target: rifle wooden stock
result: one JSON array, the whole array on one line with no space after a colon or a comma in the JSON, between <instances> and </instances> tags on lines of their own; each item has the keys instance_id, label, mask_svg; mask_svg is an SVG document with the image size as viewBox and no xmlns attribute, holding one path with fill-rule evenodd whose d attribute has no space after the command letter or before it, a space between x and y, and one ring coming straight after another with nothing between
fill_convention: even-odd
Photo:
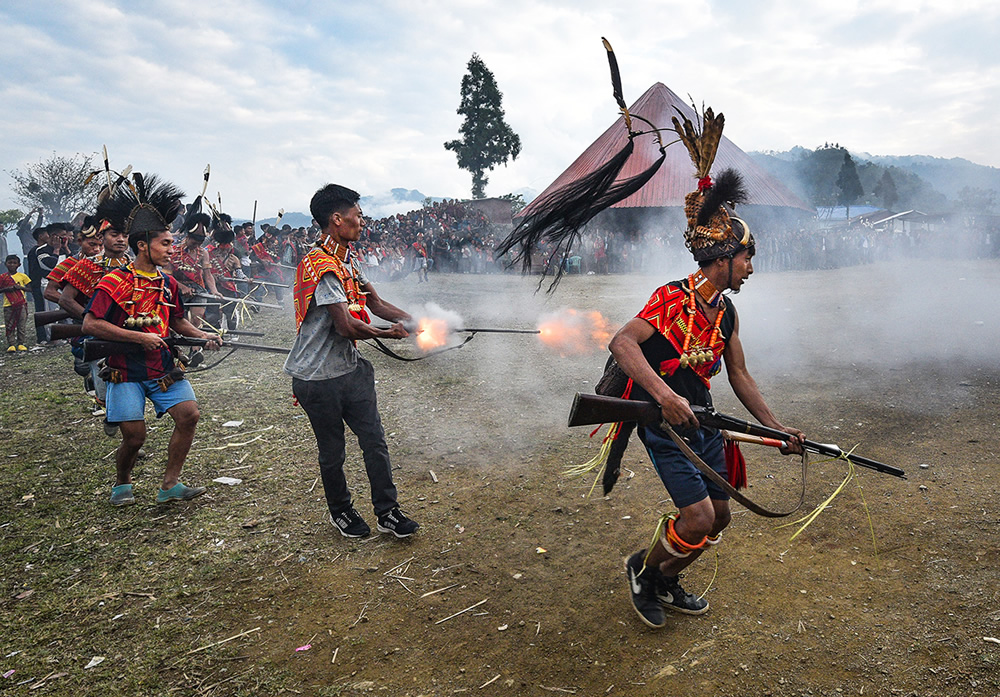
<instances>
[{"instance_id":1,"label":"rifle wooden stock","mask_svg":"<svg viewBox=\"0 0 1000 697\"><path fill-rule=\"evenodd\" d=\"M568 426L591 425L624 422L636 422L644 426L659 424L662 419L660 408L655 403L636 400L627 400L608 396L577 393L574 399L569 418Z\"/></svg>"},{"instance_id":2,"label":"rifle wooden stock","mask_svg":"<svg viewBox=\"0 0 1000 697\"><path fill-rule=\"evenodd\" d=\"M33 317L35 326L38 327L58 322L71 317L65 310L50 310L48 311L35 312Z\"/></svg>"},{"instance_id":3,"label":"rifle wooden stock","mask_svg":"<svg viewBox=\"0 0 1000 697\"><path fill-rule=\"evenodd\" d=\"M83 343L83 361L88 362L114 355L133 353L140 353L144 350L139 343L110 341L96 339L85 339ZM247 343L223 341L222 348L243 349L273 353L287 354L291 351L286 348ZM186 337L172 337L165 340L169 347L181 346L204 347L209 340Z\"/></svg>"},{"instance_id":4,"label":"rifle wooden stock","mask_svg":"<svg viewBox=\"0 0 1000 697\"><path fill-rule=\"evenodd\" d=\"M75 338L83 335L82 328L82 324L77 323L69 324L52 324L49 328L49 334L51 341Z\"/></svg>"},{"instance_id":5,"label":"rifle wooden stock","mask_svg":"<svg viewBox=\"0 0 1000 697\"><path fill-rule=\"evenodd\" d=\"M569 419L569 426L588 425L633 421L645 426L660 424L662 419L660 407L654 403L635 400L628 400L605 396L576 393ZM793 440L793 435L718 412L713 409L700 406L692 405L692 410L702 426L786 441ZM835 444L825 444L805 439L803 446L805 450L830 457L845 457L856 465L905 479L905 473L902 469L851 453L847 453Z\"/></svg>"}]
</instances>

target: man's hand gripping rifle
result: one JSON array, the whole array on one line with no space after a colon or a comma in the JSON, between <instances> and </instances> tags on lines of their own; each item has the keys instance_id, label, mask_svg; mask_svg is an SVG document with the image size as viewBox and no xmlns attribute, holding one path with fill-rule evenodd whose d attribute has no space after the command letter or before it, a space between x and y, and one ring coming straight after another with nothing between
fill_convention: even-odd
<instances>
[{"instance_id":1,"label":"man's hand gripping rifle","mask_svg":"<svg viewBox=\"0 0 1000 697\"><path fill-rule=\"evenodd\" d=\"M636 422L643 426L658 425L662 419L660 407L654 403L637 400L629 400L597 395L576 393L569 417L569 426L592 425L605 423ZM766 438L788 441L793 435L721 413L711 408L692 405L691 408L701 425ZM905 473L902 469L844 451L836 444L826 444L805 440L802 445L805 450L833 458L846 458L854 464L905 479Z\"/></svg>"}]
</instances>

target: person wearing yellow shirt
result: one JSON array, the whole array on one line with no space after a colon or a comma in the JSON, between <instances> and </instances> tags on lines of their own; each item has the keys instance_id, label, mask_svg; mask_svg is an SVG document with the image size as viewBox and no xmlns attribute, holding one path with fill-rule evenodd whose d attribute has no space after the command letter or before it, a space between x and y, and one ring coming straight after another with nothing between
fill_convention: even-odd
<instances>
[{"instance_id":1,"label":"person wearing yellow shirt","mask_svg":"<svg viewBox=\"0 0 1000 697\"><path fill-rule=\"evenodd\" d=\"M11 254L5 258L6 273L0 274L0 291L3 295L3 309L8 347L7 352L12 354L16 351L27 352L27 348L25 344L25 329L27 322L27 303L24 288L30 284L30 279L26 274L18 272L21 262L19 256Z\"/></svg>"}]
</instances>

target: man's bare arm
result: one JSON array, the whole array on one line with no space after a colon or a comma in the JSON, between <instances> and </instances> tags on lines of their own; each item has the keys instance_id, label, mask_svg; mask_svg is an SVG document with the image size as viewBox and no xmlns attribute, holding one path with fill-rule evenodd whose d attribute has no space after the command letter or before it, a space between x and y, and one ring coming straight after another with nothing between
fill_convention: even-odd
<instances>
[{"instance_id":1,"label":"man's bare arm","mask_svg":"<svg viewBox=\"0 0 1000 697\"><path fill-rule=\"evenodd\" d=\"M634 318L621 328L609 344L609 348L619 365L629 376L652 396L660 406L663 418L673 425L687 427L697 427L698 423L688 401L672 390L653 369L646 360L639 345L650 338L657 330L645 320Z\"/></svg>"},{"instance_id":2,"label":"man's bare arm","mask_svg":"<svg viewBox=\"0 0 1000 697\"><path fill-rule=\"evenodd\" d=\"M84 315L82 328L83 334L110 341L126 342L140 344L145 350L152 350L167 347L162 338L149 332L125 329L100 318L89 312Z\"/></svg>"},{"instance_id":3,"label":"man's bare arm","mask_svg":"<svg viewBox=\"0 0 1000 697\"><path fill-rule=\"evenodd\" d=\"M325 307L333 319L335 330L342 336L351 340L374 338L404 338L409 335L404 326L397 322L387 329L380 329L354 317L347 309L347 303L336 303Z\"/></svg>"},{"instance_id":4,"label":"man's bare arm","mask_svg":"<svg viewBox=\"0 0 1000 697\"><path fill-rule=\"evenodd\" d=\"M58 298L58 303L59 307L68 313L72 317L76 319L83 319L84 308L76 299L77 294L75 289L71 284L67 283L63 288Z\"/></svg>"},{"instance_id":5,"label":"man's bare arm","mask_svg":"<svg viewBox=\"0 0 1000 697\"><path fill-rule=\"evenodd\" d=\"M360 288L366 295L366 308L373 314L388 321L395 322L403 322L412 323L413 319L411 315L381 298L374 287L370 282Z\"/></svg>"}]
</instances>

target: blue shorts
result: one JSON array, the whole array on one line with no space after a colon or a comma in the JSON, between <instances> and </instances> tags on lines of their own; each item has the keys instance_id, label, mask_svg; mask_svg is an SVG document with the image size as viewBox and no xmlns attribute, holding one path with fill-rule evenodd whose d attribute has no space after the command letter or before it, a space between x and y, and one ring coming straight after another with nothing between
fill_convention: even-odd
<instances>
[{"instance_id":1,"label":"blue shorts","mask_svg":"<svg viewBox=\"0 0 1000 697\"><path fill-rule=\"evenodd\" d=\"M731 498L718 485L702 474L669 437L651 428L639 427L638 433L657 472L676 506L680 508L694 504L708 497L714 500L727 500ZM718 430L701 428L686 438L689 447L711 468L726 479L727 475L722 435Z\"/></svg>"},{"instance_id":2,"label":"blue shorts","mask_svg":"<svg viewBox=\"0 0 1000 697\"><path fill-rule=\"evenodd\" d=\"M190 382L186 379L176 381L164 392L156 380L133 382L107 383L106 418L109 423L144 421L145 403L147 397L153 404L158 418L174 406L184 401L196 401Z\"/></svg>"}]
</instances>

